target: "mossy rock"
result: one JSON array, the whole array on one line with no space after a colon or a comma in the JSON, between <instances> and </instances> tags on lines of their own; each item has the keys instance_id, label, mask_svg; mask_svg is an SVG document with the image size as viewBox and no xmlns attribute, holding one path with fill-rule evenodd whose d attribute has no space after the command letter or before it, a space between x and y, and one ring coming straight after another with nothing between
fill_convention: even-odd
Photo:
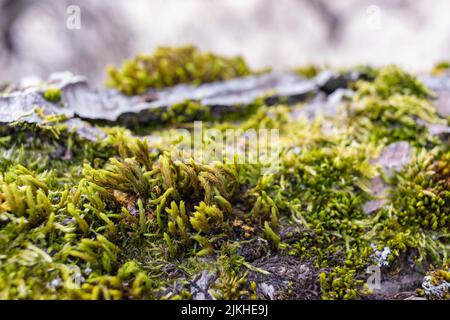
<instances>
[{"instance_id":1,"label":"mossy rock","mask_svg":"<svg viewBox=\"0 0 450 320\"><path fill-rule=\"evenodd\" d=\"M450 155L448 139L432 131L433 126L447 127L447 120L436 111L436 96L414 76L394 66L377 69L365 69L365 76L352 78L346 75L362 74L361 68L343 71L330 70L324 86L324 75L307 80L294 75L257 75L251 80L236 79L210 84L205 83L246 75L250 72L242 61L198 52L194 47L177 49L160 49L154 54L126 64L124 70L110 71L118 90L133 94L178 83L190 83L186 90L213 90L219 97L233 87L232 98L242 93L248 101L234 107L235 115L222 105L204 104L202 99L185 99L168 104L147 118L134 122L131 132L119 118L130 108L136 107L132 119L145 115L155 96L125 96L115 91L93 91L81 80L56 84L58 90L39 88L4 93L0 98L0 114L4 116L0 129L0 299L337 299L404 298L420 285L419 277L424 276L422 295L428 298L448 299L448 291L442 291L448 281L450 182ZM187 154L177 129L192 132L197 119L206 127L217 131L275 129L279 134L278 170L266 172L264 163L249 163L209 161ZM89 100L94 113L105 113L103 106L112 101L120 101L120 112L99 119L82 116L76 105L82 102L85 113ZM381 284L396 283L390 290L367 289L367 267L378 267L386 273ZM373 181L382 185L384 202L368 212L364 206L378 197ZM204 138L209 147L223 147L223 142ZM22 105L21 111L9 118L9 107ZM338 88L347 90L340 100L332 95ZM260 91L272 78L281 81ZM29 100L44 105L31 107ZM185 70L178 70L179 57ZM242 83L250 86L236 90ZM331 103L334 112L326 112ZM415 279L405 284L407 277ZM269 90L279 88L278 94Z\"/></svg>"}]
</instances>

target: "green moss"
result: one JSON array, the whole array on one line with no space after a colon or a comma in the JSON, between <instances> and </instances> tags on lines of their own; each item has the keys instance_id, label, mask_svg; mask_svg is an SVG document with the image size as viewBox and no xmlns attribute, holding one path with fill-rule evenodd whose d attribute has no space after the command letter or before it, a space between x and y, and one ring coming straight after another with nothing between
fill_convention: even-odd
<instances>
[{"instance_id":1,"label":"green moss","mask_svg":"<svg viewBox=\"0 0 450 320\"><path fill-rule=\"evenodd\" d=\"M323 294L323 299L327 300L330 299L332 300L341 298L346 299L353 299L358 298L359 294L356 288L362 285L364 281L354 279L355 275L355 270L349 268L341 267L335 267L331 272L327 273L324 272L320 274L319 278Z\"/></svg>"},{"instance_id":2,"label":"green moss","mask_svg":"<svg viewBox=\"0 0 450 320\"><path fill-rule=\"evenodd\" d=\"M319 66L312 64L304 66L294 69L295 73L302 77L309 79L313 78L319 74L322 70Z\"/></svg>"},{"instance_id":3,"label":"green moss","mask_svg":"<svg viewBox=\"0 0 450 320\"><path fill-rule=\"evenodd\" d=\"M304 106L266 106L261 98L249 106L242 106L242 116L217 118L196 102L184 102L171 107L165 114L165 123L148 139L133 136L130 131L119 127L104 127L107 138L99 142L89 142L68 131L59 118L46 118L41 109L42 125L19 124L0 127L0 298L20 299L191 299L190 281L205 269L218 277L208 292L218 299L257 299L259 283L248 283L250 272L269 273L253 266L251 260L237 253L240 245L250 243L247 239L268 239L267 256L278 257L289 255L300 263L312 263L323 299L358 299L369 293L364 285L366 267L377 263L377 251L387 247L391 253L383 263L400 266L408 255L420 267L428 271L436 285L444 282L447 273L435 271L429 264L440 265L448 258L449 175L450 159L447 141L430 137L424 122L441 124L446 123L435 112L427 89L411 75L393 66L374 71L367 80L357 84L355 97L335 115L310 120L293 115ZM182 126L189 130L196 119L212 120L202 125L223 131L227 129L280 129L280 168L271 174L262 174L263 164L213 163L192 158L174 146L173 127ZM121 71L114 71L119 89L132 95L153 86L164 86L184 81L197 83L222 77L223 65L214 77L207 77L199 67L184 77L174 75L171 65L148 70L149 61L162 61L167 53L169 62L182 53L198 62L207 57L212 65L223 59L186 48L172 50L160 49L155 56L140 59ZM413 147L414 161L388 179L372 161L387 143L407 140ZM391 192L385 206L368 215L362 206L374 196L369 188L372 178L383 177ZM162 78L154 78L151 83L146 79L152 74L164 74ZM143 71L138 78L128 73L134 69ZM221 142L207 141L212 146L219 146Z\"/></svg>"},{"instance_id":4,"label":"green moss","mask_svg":"<svg viewBox=\"0 0 450 320\"><path fill-rule=\"evenodd\" d=\"M374 95L384 99L396 94L409 95L419 98L425 98L431 95L431 92L414 76L408 73L396 66L391 65L380 69L377 74L373 82L362 81L357 84L358 92L358 96Z\"/></svg>"},{"instance_id":5,"label":"green moss","mask_svg":"<svg viewBox=\"0 0 450 320\"><path fill-rule=\"evenodd\" d=\"M255 299L256 295L256 286L255 282L249 283L247 279L248 270L245 270L245 261L242 256L238 255L236 252L237 246L234 244L223 246L221 254L217 259L218 279L213 285L211 292L215 299L224 300Z\"/></svg>"},{"instance_id":6,"label":"green moss","mask_svg":"<svg viewBox=\"0 0 450 320\"><path fill-rule=\"evenodd\" d=\"M240 57L228 58L220 56L207 52L201 52L193 46L185 46L177 48L163 47L158 47L152 55L140 55L135 58L125 62L120 70L112 66L109 67L108 72L109 78L107 84L128 95L143 94L148 88L159 88L171 86L182 83L187 83L196 85L213 81L230 79L236 77L249 75L251 72L244 60Z\"/></svg>"},{"instance_id":7,"label":"green moss","mask_svg":"<svg viewBox=\"0 0 450 320\"><path fill-rule=\"evenodd\" d=\"M61 100L62 96L61 90L58 88L47 88L44 92L43 94L45 99L50 102L58 102Z\"/></svg>"}]
</instances>

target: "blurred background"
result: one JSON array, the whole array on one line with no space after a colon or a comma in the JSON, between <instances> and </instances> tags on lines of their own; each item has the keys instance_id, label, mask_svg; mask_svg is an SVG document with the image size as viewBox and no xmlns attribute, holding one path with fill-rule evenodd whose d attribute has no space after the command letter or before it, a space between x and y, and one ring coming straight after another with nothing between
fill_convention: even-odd
<instances>
[{"instance_id":1,"label":"blurred background","mask_svg":"<svg viewBox=\"0 0 450 320\"><path fill-rule=\"evenodd\" d=\"M105 76L105 66L110 63L119 64L123 59L141 52L151 52L157 45L178 45L192 43L201 49L227 55L242 55L253 69L269 66L279 69L294 67L311 63L343 67L363 63L378 65L396 63L414 71L426 70L439 60L450 58L450 0L382 0L376 1L354 0L177 0L58 0L0 0L0 82L13 81L21 77L34 75L45 77L51 72L67 70L88 76L92 84L102 87Z\"/></svg>"}]
</instances>

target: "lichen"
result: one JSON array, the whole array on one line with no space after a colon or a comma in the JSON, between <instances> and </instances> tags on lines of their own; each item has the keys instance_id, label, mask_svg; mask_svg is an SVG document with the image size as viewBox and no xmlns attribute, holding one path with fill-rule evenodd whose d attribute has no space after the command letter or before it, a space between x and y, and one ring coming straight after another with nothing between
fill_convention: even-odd
<instances>
[{"instance_id":1,"label":"lichen","mask_svg":"<svg viewBox=\"0 0 450 320\"><path fill-rule=\"evenodd\" d=\"M424 279L421 290L423 294L429 299L435 300L442 299L450 300L450 269L448 264L444 264L441 269L433 269L428 272Z\"/></svg>"},{"instance_id":2,"label":"lichen","mask_svg":"<svg viewBox=\"0 0 450 320\"><path fill-rule=\"evenodd\" d=\"M450 62L446 60L444 60L435 64L431 72L434 75L440 75L449 71L450 69Z\"/></svg>"}]
</instances>

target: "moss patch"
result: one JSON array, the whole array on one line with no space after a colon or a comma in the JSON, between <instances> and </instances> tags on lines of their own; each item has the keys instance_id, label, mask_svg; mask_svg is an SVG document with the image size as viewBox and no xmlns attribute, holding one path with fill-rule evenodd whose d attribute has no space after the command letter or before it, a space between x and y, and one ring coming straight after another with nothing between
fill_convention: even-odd
<instances>
[{"instance_id":1,"label":"moss patch","mask_svg":"<svg viewBox=\"0 0 450 320\"><path fill-rule=\"evenodd\" d=\"M308 281L321 287L316 297L302 292L307 286L293 283L276 289L276 297L300 297L332 299L358 299L368 295L366 268L370 265L382 265L385 269L409 257L417 266L427 270L437 284L447 279L447 273L433 271L432 265L442 265L448 260L450 187L449 179L450 153L447 142L433 138L419 120L434 123L445 121L437 116L430 100L430 92L413 76L393 66L376 70L373 78L356 84L354 99L346 102L336 115L309 120L295 115L304 105L267 107L260 103L242 119L222 119L202 124L223 133L228 129L280 129L279 171L262 175L264 165L202 161L185 155L171 134L179 125L191 131L193 119L212 116L198 103L177 104L167 112L167 124L147 137L135 137L126 129L118 127L103 127L108 139L98 142L86 141L71 133L56 119L43 125L19 125L0 128L0 297L18 299L187 299L195 297L194 282L198 274L211 274L212 281L206 294L219 299L253 299L267 297L267 287L273 279L279 279L271 263L285 261L292 265L309 265ZM160 48L154 55L127 62L122 71L111 69L112 85L128 94L139 93L150 87L160 87L181 82L199 83L248 74L248 70L241 60L227 60L189 48L177 49ZM381 168L371 162L388 143L407 140L413 147L413 162L386 178ZM373 197L369 181L381 176L392 190L386 205L369 215L364 212L363 205ZM219 141L208 140L209 145L221 146ZM182 59L194 60L192 67Z\"/></svg>"}]
</instances>

